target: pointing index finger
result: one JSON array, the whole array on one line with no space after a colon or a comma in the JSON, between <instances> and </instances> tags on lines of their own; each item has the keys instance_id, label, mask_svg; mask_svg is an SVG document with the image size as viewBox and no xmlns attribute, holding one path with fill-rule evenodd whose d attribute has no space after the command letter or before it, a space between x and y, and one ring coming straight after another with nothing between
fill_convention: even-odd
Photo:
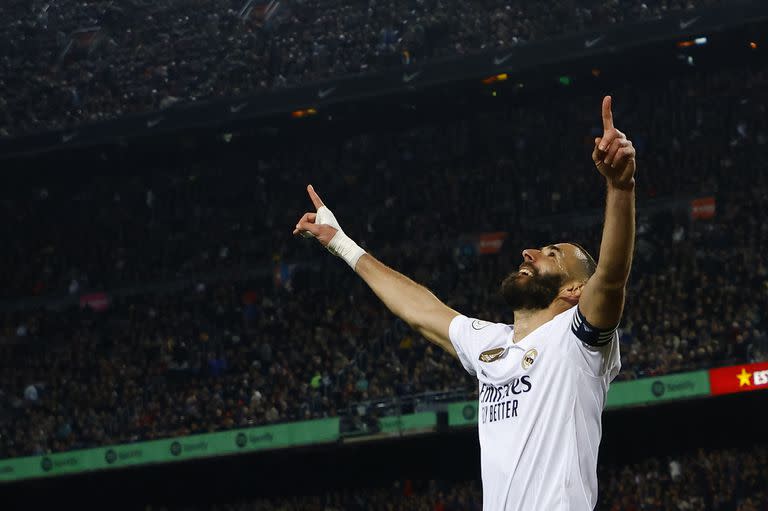
<instances>
[{"instance_id":1,"label":"pointing index finger","mask_svg":"<svg viewBox=\"0 0 768 511\"><path fill-rule=\"evenodd\" d=\"M602 103L602 118L604 131L610 130L614 128L612 112L612 100L611 96L605 96Z\"/></svg>"},{"instance_id":2,"label":"pointing index finger","mask_svg":"<svg viewBox=\"0 0 768 511\"><path fill-rule=\"evenodd\" d=\"M324 206L324 204L317 193L315 191L312 185L310 184L307 188L308 193L316 209L318 209Z\"/></svg>"}]
</instances>

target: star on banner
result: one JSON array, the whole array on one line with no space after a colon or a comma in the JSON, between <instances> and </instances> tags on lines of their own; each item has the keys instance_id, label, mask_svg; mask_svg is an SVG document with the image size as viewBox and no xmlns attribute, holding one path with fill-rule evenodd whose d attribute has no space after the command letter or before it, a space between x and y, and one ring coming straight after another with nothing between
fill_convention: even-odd
<instances>
[{"instance_id":1,"label":"star on banner","mask_svg":"<svg viewBox=\"0 0 768 511\"><path fill-rule=\"evenodd\" d=\"M747 372L745 368L742 368L742 369L741 373L736 375L739 380L739 386L741 387L746 385L749 386L751 385L751 379L752 373Z\"/></svg>"}]
</instances>

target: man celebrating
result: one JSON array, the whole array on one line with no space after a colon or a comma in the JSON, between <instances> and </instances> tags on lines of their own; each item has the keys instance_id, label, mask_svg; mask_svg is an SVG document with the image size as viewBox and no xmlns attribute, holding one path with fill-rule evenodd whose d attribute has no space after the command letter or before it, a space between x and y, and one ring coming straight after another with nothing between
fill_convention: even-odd
<instances>
[{"instance_id":1,"label":"man celebrating","mask_svg":"<svg viewBox=\"0 0 768 511\"><path fill-rule=\"evenodd\" d=\"M315 238L357 272L390 310L431 341L459 359L466 370L479 379L479 424L484 511L517 510L593 510L597 499L597 460L601 431L601 415L610 383L620 370L617 328L622 313L635 238L635 150L625 135L613 126L610 95L602 103L603 137L596 138L592 158L600 174L605 178L607 193L605 219L598 263L578 244L559 243L522 251L523 263L501 283L501 293L514 312L514 325L494 324L460 315L436 298L430 291L381 263L349 238L311 186L307 190L318 212L304 214L293 233Z\"/></svg>"}]
</instances>

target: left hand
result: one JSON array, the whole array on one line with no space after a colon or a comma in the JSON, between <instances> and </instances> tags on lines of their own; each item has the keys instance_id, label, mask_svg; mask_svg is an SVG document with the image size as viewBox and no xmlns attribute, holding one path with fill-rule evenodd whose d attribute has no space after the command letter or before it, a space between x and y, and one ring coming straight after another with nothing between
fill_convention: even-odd
<instances>
[{"instance_id":1,"label":"left hand","mask_svg":"<svg viewBox=\"0 0 768 511\"><path fill-rule=\"evenodd\" d=\"M592 154L592 158L599 172L604 176L610 186L623 189L632 188L635 182L634 177L636 169L636 163L635 159L636 153L631 141L627 139L626 135L614 127L611 107L612 99L609 95L603 98L602 106L603 136L595 139L595 147Z\"/></svg>"},{"instance_id":2,"label":"left hand","mask_svg":"<svg viewBox=\"0 0 768 511\"><path fill-rule=\"evenodd\" d=\"M305 213L298 221L292 235L301 235L308 238L314 237L327 249L331 241L338 232L343 232L338 224L338 222L333 214L325 205L310 183L307 187L307 191L312 202L316 209L315 213L309 212Z\"/></svg>"}]
</instances>

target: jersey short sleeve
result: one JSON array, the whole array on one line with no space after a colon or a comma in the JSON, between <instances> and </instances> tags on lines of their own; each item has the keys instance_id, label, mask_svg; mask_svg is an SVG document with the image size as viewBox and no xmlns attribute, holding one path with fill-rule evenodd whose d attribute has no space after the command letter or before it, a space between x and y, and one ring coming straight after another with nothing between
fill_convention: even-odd
<instances>
[{"instance_id":1,"label":"jersey short sleeve","mask_svg":"<svg viewBox=\"0 0 768 511\"><path fill-rule=\"evenodd\" d=\"M576 305L562 314L560 320L561 328L567 328L566 336L567 342L566 349L581 367L592 376L599 377L607 377L609 381L613 380L620 370L620 358L617 328L601 329L595 327L588 322Z\"/></svg>"},{"instance_id":2,"label":"jersey short sleeve","mask_svg":"<svg viewBox=\"0 0 768 511\"><path fill-rule=\"evenodd\" d=\"M477 375L481 353L491 358L496 354L500 355L507 348L507 342L512 331L511 326L500 323L493 323L460 315L452 319L449 329L449 337L465 370L473 375Z\"/></svg>"}]
</instances>

